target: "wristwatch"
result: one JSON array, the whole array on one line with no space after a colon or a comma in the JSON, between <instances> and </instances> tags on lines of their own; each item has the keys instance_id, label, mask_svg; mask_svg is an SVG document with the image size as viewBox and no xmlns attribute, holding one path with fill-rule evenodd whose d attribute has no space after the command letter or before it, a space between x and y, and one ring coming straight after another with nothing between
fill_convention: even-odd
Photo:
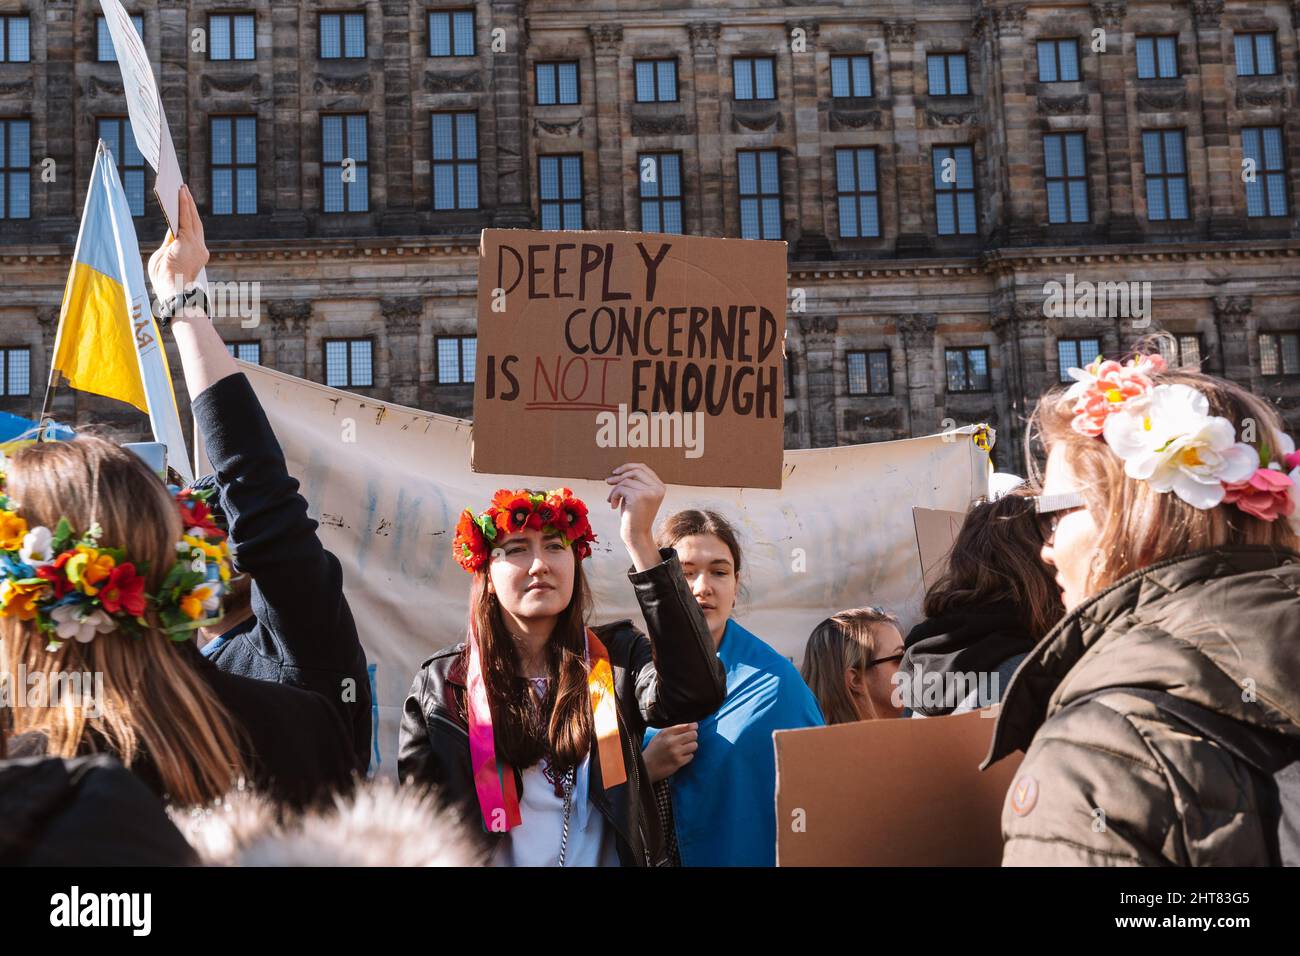
<instances>
[{"instance_id":1,"label":"wristwatch","mask_svg":"<svg viewBox=\"0 0 1300 956\"><path fill-rule=\"evenodd\" d=\"M201 307L206 315L210 314L210 305L206 295L201 288L197 286L183 293L174 295L159 303L157 317L162 331L168 329L175 315L187 308L197 306Z\"/></svg>"}]
</instances>

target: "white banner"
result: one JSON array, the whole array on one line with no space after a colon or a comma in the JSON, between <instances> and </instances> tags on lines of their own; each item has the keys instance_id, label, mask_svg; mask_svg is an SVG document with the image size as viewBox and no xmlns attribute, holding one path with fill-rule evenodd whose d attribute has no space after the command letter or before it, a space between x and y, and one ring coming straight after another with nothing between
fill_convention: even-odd
<instances>
[{"instance_id":1,"label":"white banner","mask_svg":"<svg viewBox=\"0 0 1300 956\"><path fill-rule=\"evenodd\" d=\"M463 508L483 509L498 487L555 487L556 480L476 474L469 469L471 423L362 397L240 362L261 399L326 545L342 562L348 595L377 684L379 772L392 775L402 703L421 662L436 650L464 639L470 578L451 558L451 543L457 519ZM962 511L987 488L988 454L977 447L972 426L939 436L837 448L786 451L781 490L722 489L670 486L660 518L687 507L715 508L735 523L744 549L737 619L797 664L811 628L834 611L874 603L900 614L906 627L917 621L923 588L911 507ZM602 482L576 480L566 483L588 503L598 539L588 566L595 599L595 623L640 616L626 573L631 564L618 536L618 516L605 502L609 487Z\"/></svg>"}]
</instances>

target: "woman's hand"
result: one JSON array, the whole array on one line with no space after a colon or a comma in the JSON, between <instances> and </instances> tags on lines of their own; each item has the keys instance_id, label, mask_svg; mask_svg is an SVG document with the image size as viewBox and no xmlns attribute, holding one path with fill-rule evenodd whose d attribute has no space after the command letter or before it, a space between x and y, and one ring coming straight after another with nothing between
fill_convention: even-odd
<instances>
[{"instance_id":1,"label":"woman's hand","mask_svg":"<svg viewBox=\"0 0 1300 956\"><path fill-rule=\"evenodd\" d=\"M632 558L636 570L643 571L662 563L653 538L653 522L667 490L651 468L641 463L629 463L617 467L606 481L613 486L607 499L612 507L621 510L620 535Z\"/></svg>"},{"instance_id":2,"label":"woman's hand","mask_svg":"<svg viewBox=\"0 0 1300 956\"><path fill-rule=\"evenodd\" d=\"M205 244L203 227L196 206L187 186L181 186L178 199L179 213L178 234L172 239L165 238L162 244L149 259L149 273L156 298L165 300L184 291L196 278L208 260L209 254Z\"/></svg>"},{"instance_id":3,"label":"woman's hand","mask_svg":"<svg viewBox=\"0 0 1300 956\"><path fill-rule=\"evenodd\" d=\"M667 778L691 761L698 746L698 723L690 723L665 728L657 733L643 751L643 757L651 782L656 782Z\"/></svg>"}]
</instances>

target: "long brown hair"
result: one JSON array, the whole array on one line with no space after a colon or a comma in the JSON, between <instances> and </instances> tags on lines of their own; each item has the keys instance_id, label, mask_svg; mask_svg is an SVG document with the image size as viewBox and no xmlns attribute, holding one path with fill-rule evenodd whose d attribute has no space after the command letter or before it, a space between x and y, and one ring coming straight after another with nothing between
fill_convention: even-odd
<instances>
[{"instance_id":1,"label":"long brown hair","mask_svg":"<svg viewBox=\"0 0 1300 956\"><path fill-rule=\"evenodd\" d=\"M709 534L719 538L727 547L733 558L733 573L738 579L741 569L742 557L738 537L732 524L718 512L710 510L686 509L672 515L663 522L656 537L656 544L660 547L673 547L684 537Z\"/></svg>"},{"instance_id":2,"label":"long brown hair","mask_svg":"<svg viewBox=\"0 0 1300 956\"><path fill-rule=\"evenodd\" d=\"M1262 545L1295 550L1299 542L1285 517L1266 522L1229 504L1198 510L1173 493L1157 493L1148 482L1127 477L1124 462L1101 439L1084 436L1071 428L1072 408L1059 388L1040 398L1026 436L1027 453L1039 438L1045 450L1064 442L1066 460L1079 482L1079 490L1098 529L1098 554L1090 569L1087 589L1094 594L1131 572L1159 561L1200 550L1236 545ZM1150 375L1155 384L1184 384L1197 390L1208 398L1209 413L1230 420L1239 440L1259 450L1266 442L1275 459L1281 453L1278 438L1286 429L1272 406L1229 381L1194 371L1173 370ZM1034 455L1026 454L1036 468ZM1254 429L1242 428L1249 421Z\"/></svg>"},{"instance_id":3,"label":"long brown hair","mask_svg":"<svg viewBox=\"0 0 1300 956\"><path fill-rule=\"evenodd\" d=\"M862 713L856 698L849 692L845 679L845 669L862 670L878 655L880 630L887 625L899 629L898 618L878 607L863 607L841 611L823 621L812 631L805 648L801 676L818 701L827 725L879 718L874 702L867 694L866 713Z\"/></svg>"},{"instance_id":4,"label":"long brown hair","mask_svg":"<svg viewBox=\"0 0 1300 956\"><path fill-rule=\"evenodd\" d=\"M923 609L927 619L996 602L1008 602L1014 606L1021 625L1035 642L1042 637L1064 616L1064 606L1051 569L1041 561L1043 538L1030 489L1021 487L993 501L980 501L968 512L948 557L945 572L926 592Z\"/></svg>"},{"instance_id":5,"label":"long brown hair","mask_svg":"<svg viewBox=\"0 0 1300 956\"><path fill-rule=\"evenodd\" d=\"M105 749L129 768L145 758L152 762L165 791L173 801L188 805L204 803L223 795L246 773L239 745L239 726L187 659L187 647L177 646L159 629L153 607L144 613L150 625L138 639L118 631L99 635L88 643L65 641L56 652L46 651L47 640L34 623L7 618L0 622L0 658L9 674L41 674L51 687L61 673L104 675L99 716L90 716L79 700L64 698L58 706L12 709L13 732L43 732L49 754L67 758L88 750ZM29 526L55 527L62 516L80 533L99 523L103 545L122 548L144 573L146 592L155 593L174 561L182 527L176 503L162 483L136 455L103 438L82 436L67 442L36 443L17 452L9 461L6 491Z\"/></svg>"},{"instance_id":6,"label":"long brown hair","mask_svg":"<svg viewBox=\"0 0 1300 956\"><path fill-rule=\"evenodd\" d=\"M476 572L470 600L470 624L478 637L484 681L487 690L497 748L507 762L521 770L548 756L562 770L577 766L589 753L593 732L588 691L585 651L585 627L592 600L581 562L575 557L573 592L564 610L559 614L546 647L549 683L546 697L538 708L528 681L520 675L520 661L516 645L505 624L497 596L488 589L488 568ZM464 658L468 664L468 646Z\"/></svg>"}]
</instances>

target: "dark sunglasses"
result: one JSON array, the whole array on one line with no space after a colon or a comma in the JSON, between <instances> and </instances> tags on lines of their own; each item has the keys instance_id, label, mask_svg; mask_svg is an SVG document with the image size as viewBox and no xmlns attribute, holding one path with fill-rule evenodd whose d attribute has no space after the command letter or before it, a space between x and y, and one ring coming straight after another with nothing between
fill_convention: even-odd
<instances>
[{"instance_id":1,"label":"dark sunglasses","mask_svg":"<svg viewBox=\"0 0 1300 956\"><path fill-rule=\"evenodd\" d=\"M1043 540L1046 545L1052 545L1060 520L1067 515L1086 507L1083 496L1077 492L1067 492L1050 495L1040 495L1033 498Z\"/></svg>"},{"instance_id":2,"label":"dark sunglasses","mask_svg":"<svg viewBox=\"0 0 1300 956\"><path fill-rule=\"evenodd\" d=\"M864 669L891 662L900 662L905 655L901 652L897 654L871 661L863 665Z\"/></svg>"}]
</instances>

